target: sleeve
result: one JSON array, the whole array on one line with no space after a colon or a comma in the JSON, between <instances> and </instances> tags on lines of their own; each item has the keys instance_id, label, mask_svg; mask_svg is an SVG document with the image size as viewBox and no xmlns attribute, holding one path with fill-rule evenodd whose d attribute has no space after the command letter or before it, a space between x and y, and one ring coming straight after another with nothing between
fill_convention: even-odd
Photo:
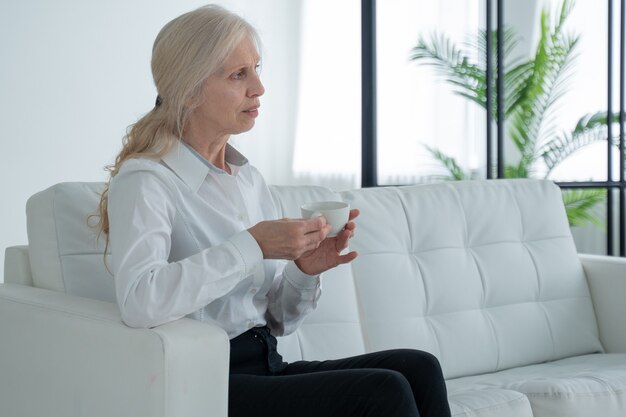
<instances>
[{"instance_id":1,"label":"sleeve","mask_svg":"<svg viewBox=\"0 0 626 417\"><path fill-rule=\"evenodd\" d=\"M302 322L316 307L321 294L321 279L319 275L315 276L308 275L302 272L292 260L285 265L275 278L272 288L268 294L268 309L266 315L267 322L273 334L277 336L287 335L294 332Z\"/></svg>"},{"instance_id":2,"label":"sleeve","mask_svg":"<svg viewBox=\"0 0 626 417\"><path fill-rule=\"evenodd\" d=\"M226 294L242 280L262 264L262 252L253 237L246 231L238 233L222 244L205 249L194 255L180 261L169 263L172 227L176 219L176 192L174 186L166 176L152 170L121 170L110 182L108 208L110 228L110 243L112 250L112 262L117 298L123 320L128 326L148 328L178 319L199 309Z\"/></svg>"},{"instance_id":3,"label":"sleeve","mask_svg":"<svg viewBox=\"0 0 626 417\"><path fill-rule=\"evenodd\" d=\"M290 334L296 330L309 313L315 310L321 294L321 279L320 275L313 276L303 273L293 261L277 261L272 287L267 295L268 305L265 317L268 326L271 330L273 335L278 336ZM289 217L289 213L281 213L279 202L274 199L268 187L260 173L255 169L254 173L261 191L259 196L260 201L268 203L265 209L268 219L276 219L284 217Z\"/></svg>"}]
</instances>

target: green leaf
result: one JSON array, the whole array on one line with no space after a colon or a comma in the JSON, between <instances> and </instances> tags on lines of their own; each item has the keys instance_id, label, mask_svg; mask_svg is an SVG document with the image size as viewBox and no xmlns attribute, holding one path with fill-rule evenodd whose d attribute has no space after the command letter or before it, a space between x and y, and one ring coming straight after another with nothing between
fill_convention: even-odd
<instances>
[{"instance_id":1,"label":"green leaf","mask_svg":"<svg viewBox=\"0 0 626 417\"><path fill-rule=\"evenodd\" d=\"M542 11L540 19L540 36L532 59L521 59L513 57L515 47L520 40L511 28L504 28L504 112L508 137L522 156L517 163L505 165L505 177L510 178L527 178L533 175L532 168L536 161L543 159L550 171L578 150L593 143L607 139L607 114L602 112L584 116L571 132L557 132L554 110L566 94L576 56L579 35L564 33L564 26L575 4L574 0L562 0L557 17L553 20L547 8ZM457 47L445 34L433 33L429 39L420 38L416 47L412 49L411 60L433 66L437 72L453 89L455 93L487 109L486 53L488 36L492 39L494 63L497 58L497 31L482 31ZM601 224L594 211L595 204L605 199L606 192L600 190L564 191L564 201L567 208L570 224L577 225L589 222ZM435 149L427 147L435 159L446 169L447 175L439 176L439 179L457 180L471 178L463 170L456 160ZM497 74L494 73L491 102L496 103ZM493 120L497 122L495 104L490 110ZM616 122L618 115L611 115L611 123ZM471 62L477 54L479 60Z\"/></svg>"},{"instance_id":2,"label":"green leaf","mask_svg":"<svg viewBox=\"0 0 626 417\"><path fill-rule=\"evenodd\" d=\"M434 33L429 40L420 37L417 45L411 50L410 60L415 61L421 61L428 65L432 66L440 75L444 76L447 82L455 86L455 92L471 99L484 107L485 100L484 91L485 75L483 70L476 64L470 63L468 54L464 51L456 47L451 40L442 34Z\"/></svg>"},{"instance_id":3,"label":"green leaf","mask_svg":"<svg viewBox=\"0 0 626 417\"><path fill-rule=\"evenodd\" d=\"M606 200L606 190L598 189L570 189L562 191L563 200L570 226L582 226L590 222L599 227L604 227L603 218L597 212L593 210L596 205L601 202Z\"/></svg>"},{"instance_id":4,"label":"green leaf","mask_svg":"<svg viewBox=\"0 0 626 417\"><path fill-rule=\"evenodd\" d=\"M607 126L607 112L598 112L596 113L583 116L578 122L574 130L570 133L566 132L562 132L551 139L544 145L541 151L542 158L548 169L547 175L557 166L570 156L585 147L595 143L607 140L608 131ZM619 123L619 115L615 113L612 117L612 123ZM617 147L619 143L619 134L612 139L612 143Z\"/></svg>"},{"instance_id":5,"label":"green leaf","mask_svg":"<svg viewBox=\"0 0 626 417\"><path fill-rule=\"evenodd\" d=\"M520 164L516 165L505 165L504 176L507 178L528 178L528 173L526 164Z\"/></svg>"},{"instance_id":6,"label":"green leaf","mask_svg":"<svg viewBox=\"0 0 626 417\"><path fill-rule=\"evenodd\" d=\"M578 36L563 35L560 31L561 25L552 31L549 22L550 18L548 12L544 10L541 16L541 35L533 63L532 73L521 88L512 106L511 116L509 120L509 135L522 156L520 162L523 171L529 171L530 167L541 154L539 147L545 141L544 137L548 137L554 134L555 128L550 117L551 110L563 95L570 76L570 72L575 55L574 50L578 41ZM559 20L559 26L564 22L571 8L563 7Z\"/></svg>"},{"instance_id":7,"label":"green leaf","mask_svg":"<svg viewBox=\"0 0 626 417\"><path fill-rule=\"evenodd\" d=\"M435 176L435 178L442 180L467 180L471 179L471 175L465 173L461 167L453 157L446 155L440 151L431 147L424 145L426 148L433 156L447 171L448 175Z\"/></svg>"}]
</instances>

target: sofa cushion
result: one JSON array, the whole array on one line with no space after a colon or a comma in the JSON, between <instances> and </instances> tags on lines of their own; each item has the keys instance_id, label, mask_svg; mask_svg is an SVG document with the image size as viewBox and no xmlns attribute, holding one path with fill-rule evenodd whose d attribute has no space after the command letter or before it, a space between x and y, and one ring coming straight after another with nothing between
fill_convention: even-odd
<instances>
[{"instance_id":1,"label":"sofa cushion","mask_svg":"<svg viewBox=\"0 0 626 417\"><path fill-rule=\"evenodd\" d=\"M495 388L497 389L485 389L473 390L469 389L456 392L449 392L449 400L452 417L534 417L530 403L527 397L522 393L515 391Z\"/></svg>"},{"instance_id":2,"label":"sofa cushion","mask_svg":"<svg viewBox=\"0 0 626 417\"><path fill-rule=\"evenodd\" d=\"M578 356L557 361L516 368L495 373L461 378L447 381L451 399L464 393L474 400L476 392L484 390L504 389L524 394L529 400L535 417L585 417L590 416L623 417L623 411L626 406L626 354L597 354Z\"/></svg>"},{"instance_id":3,"label":"sofa cushion","mask_svg":"<svg viewBox=\"0 0 626 417\"><path fill-rule=\"evenodd\" d=\"M525 180L493 180L356 190L342 193L343 199L362 211L351 247L361 254L352 264L367 352L405 346L425 350L439 357L447 378L490 372L582 354L601 351L596 322L585 277L572 239L558 187L547 181Z\"/></svg>"},{"instance_id":4,"label":"sofa cushion","mask_svg":"<svg viewBox=\"0 0 626 417\"><path fill-rule=\"evenodd\" d=\"M359 316L357 299L350 265L342 265L322 275L322 295L317 309L307 317L304 323L291 335L279 338L279 350L286 361L291 362L304 359L312 360L336 359L365 353L365 349ZM340 195L326 188L313 186L270 186L271 193L279 210L279 217L301 218L300 206L309 202L340 200Z\"/></svg>"},{"instance_id":5,"label":"sofa cushion","mask_svg":"<svg viewBox=\"0 0 626 417\"><path fill-rule=\"evenodd\" d=\"M51 187L32 196L27 202L26 209L30 259L33 282L35 287L65 292L69 294L107 301L115 302L114 280L104 264L104 241L93 227L88 226L89 216L97 213L100 194L103 189L103 183L62 183Z\"/></svg>"}]
</instances>

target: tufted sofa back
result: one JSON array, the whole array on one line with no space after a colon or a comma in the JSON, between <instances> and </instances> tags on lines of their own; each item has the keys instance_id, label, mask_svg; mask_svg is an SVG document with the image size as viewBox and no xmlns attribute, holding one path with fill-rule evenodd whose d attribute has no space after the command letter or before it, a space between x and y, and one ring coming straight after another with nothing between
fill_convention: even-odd
<instances>
[{"instance_id":1,"label":"tufted sofa back","mask_svg":"<svg viewBox=\"0 0 626 417\"><path fill-rule=\"evenodd\" d=\"M355 190L340 193L338 197L362 211L351 247L361 255L351 264L353 285L334 283L336 277L326 276L323 281L324 295L318 309L297 333L304 359L318 359L335 356L325 348L313 349L308 344L337 343L336 338L351 346L350 354L400 347L416 348L430 351L440 358L447 378L484 373L602 350L586 280L570 231L558 187L549 181L526 180L492 180ZM336 331L337 322L344 326L357 315L364 345L346 342L354 336ZM332 310L332 319L323 324L321 317L327 317ZM278 189L279 199L289 199ZM332 294L340 284L342 294Z\"/></svg>"},{"instance_id":2,"label":"tufted sofa back","mask_svg":"<svg viewBox=\"0 0 626 417\"><path fill-rule=\"evenodd\" d=\"M447 378L488 372L602 350L585 278L568 226L558 187L547 181L523 180L493 180L357 190L337 193L322 187L271 187L272 194L284 217L300 217L299 207L306 202L324 200L344 200L362 211L351 247L361 255L350 265L344 265L324 275L321 304L295 334L280 339L280 350L288 360L338 358L386 348L411 347L429 351L440 357ZM34 286L107 301L115 302L112 278L102 263L103 243L87 225L87 216L96 212L101 183L63 183L32 196L27 205L30 264Z\"/></svg>"}]
</instances>

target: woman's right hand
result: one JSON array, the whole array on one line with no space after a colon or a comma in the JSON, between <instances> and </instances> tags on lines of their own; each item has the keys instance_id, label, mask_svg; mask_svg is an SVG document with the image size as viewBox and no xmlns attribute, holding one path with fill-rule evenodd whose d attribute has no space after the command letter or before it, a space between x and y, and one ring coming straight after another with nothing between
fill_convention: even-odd
<instances>
[{"instance_id":1,"label":"woman's right hand","mask_svg":"<svg viewBox=\"0 0 626 417\"><path fill-rule=\"evenodd\" d=\"M307 252L316 249L325 238L331 230L332 226L326 223L325 217L318 217L311 219L283 219L271 221L263 221L248 229L249 233L253 236L259 245L263 253L264 259L278 259L293 260L297 259Z\"/></svg>"}]
</instances>

